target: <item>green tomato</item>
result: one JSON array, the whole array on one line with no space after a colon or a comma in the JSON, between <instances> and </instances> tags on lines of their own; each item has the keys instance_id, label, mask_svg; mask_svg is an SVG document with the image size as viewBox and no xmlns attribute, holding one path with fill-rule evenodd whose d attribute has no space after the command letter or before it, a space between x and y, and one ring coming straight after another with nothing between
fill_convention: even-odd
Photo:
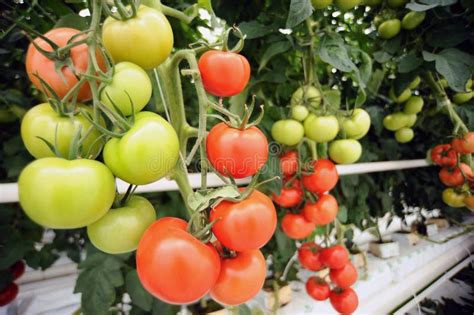
<instances>
[{"instance_id":1,"label":"green tomato","mask_svg":"<svg viewBox=\"0 0 474 315\"><path fill-rule=\"evenodd\" d=\"M371 119L368 113L364 109L358 108L353 111L353 112L351 117L344 117L342 120L341 129L344 130L346 137L352 139L360 139L365 136L368 132L370 128L371 123Z\"/></svg>"},{"instance_id":2,"label":"green tomato","mask_svg":"<svg viewBox=\"0 0 474 315\"><path fill-rule=\"evenodd\" d=\"M458 193L452 188L446 188L442 193L442 199L444 203L453 208L461 208L465 206L465 204L464 200L467 195L462 193Z\"/></svg>"},{"instance_id":3,"label":"green tomato","mask_svg":"<svg viewBox=\"0 0 474 315\"><path fill-rule=\"evenodd\" d=\"M448 84L447 80L443 78L444 79L441 79L437 82L444 88L448 88L449 85Z\"/></svg>"},{"instance_id":4,"label":"green tomato","mask_svg":"<svg viewBox=\"0 0 474 315\"><path fill-rule=\"evenodd\" d=\"M405 5L406 1L407 0L388 0L387 2L389 7L394 8L399 8Z\"/></svg>"},{"instance_id":5,"label":"green tomato","mask_svg":"<svg viewBox=\"0 0 474 315\"><path fill-rule=\"evenodd\" d=\"M115 197L115 179L109 169L103 164L97 161L84 159L74 160L69 160L53 157L48 157L33 161L23 169L18 179L19 198L21 206L30 219L44 227L58 229L71 229L84 227L96 221L106 214L112 205Z\"/></svg>"},{"instance_id":6,"label":"green tomato","mask_svg":"<svg viewBox=\"0 0 474 315\"><path fill-rule=\"evenodd\" d=\"M329 157L335 162L339 164L351 164L356 162L361 157L362 151L362 147L358 140L351 139L344 139L340 140L336 140L330 143L329 148Z\"/></svg>"},{"instance_id":7,"label":"green tomato","mask_svg":"<svg viewBox=\"0 0 474 315\"><path fill-rule=\"evenodd\" d=\"M404 113L409 114L416 114L420 112L421 112L422 108L423 108L424 104L423 98L420 96L411 96L404 105Z\"/></svg>"},{"instance_id":8,"label":"green tomato","mask_svg":"<svg viewBox=\"0 0 474 315\"><path fill-rule=\"evenodd\" d=\"M471 100L472 98L472 92L461 92L454 94L453 99L454 103L458 104L462 104L467 102Z\"/></svg>"},{"instance_id":9,"label":"green tomato","mask_svg":"<svg viewBox=\"0 0 474 315\"><path fill-rule=\"evenodd\" d=\"M136 113L140 111L146 106L150 99L152 94L152 87L151 82L146 72L138 66L130 62L120 62L114 66L114 73L112 77L112 81L105 86L101 92L100 96L101 102L110 108L114 109L113 103L124 115L128 116L132 114L132 103L134 112Z\"/></svg>"},{"instance_id":10,"label":"green tomato","mask_svg":"<svg viewBox=\"0 0 474 315\"><path fill-rule=\"evenodd\" d=\"M401 128L395 132L395 138L397 142L402 143L406 143L411 141L414 137L414 133L413 129L409 128Z\"/></svg>"},{"instance_id":11,"label":"green tomato","mask_svg":"<svg viewBox=\"0 0 474 315\"><path fill-rule=\"evenodd\" d=\"M344 11L351 10L362 2L362 0L334 0L336 5L340 10Z\"/></svg>"},{"instance_id":12,"label":"green tomato","mask_svg":"<svg viewBox=\"0 0 474 315\"><path fill-rule=\"evenodd\" d=\"M471 91L472 85L473 84L472 79L470 79L466 82L465 89L467 91Z\"/></svg>"},{"instance_id":13,"label":"green tomato","mask_svg":"<svg viewBox=\"0 0 474 315\"><path fill-rule=\"evenodd\" d=\"M113 138L106 143L103 154L105 163L117 177L131 184L138 185L148 184L157 180L167 175L176 164L179 156L179 142L177 134L171 125L164 119L160 116L154 113L145 111L135 114L135 123L125 135L121 138Z\"/></svg>"},{"instance_id":14,"label":"green tomato","mask_svg":"<svg viewBox=\"0 0 474 315\"><path fill-rule=\"evenodd\" d=\"M408 88L403 91L402 92L400 95L396 96L393 87L391 87L391 89L389 91L389 95L390 99L394 101L396 103L403 103L407 101L411 96L411 90Z\"/></svg>"},{"instance_id":15,"label":"green tomato","mask_svg":"<svg viewBox=\"0 0 474 315\"><path fill-rule=\"evenodd\" d=\"M395 18L395 19L386 20L378 26L378 32L380 37L384 39L390 39L398 35L401 29L401 24L400 20Z\"/></svg>"},{"instance_id":16,"label":"green tomato","mask_svg":"<svg viewBox=\"0 0 474 315\"><path fill-rule=\"evenodd\" d=\"M302 139L304 135L304 130L303 125L299 122L295 120L289 119L284 120L280 120L274 123L272 127L271 132L273 139L277 142L284 145L293 146L298 144Z\"/></svg>"},{"instance_id":17,"label":"green tomato","mask_svg":"<svg viewBox=\"0 0 474 315\"><path fill-rule=\"evenodd\" d=\"M311 2L313 6L314 9L323 9L327 7L333 3L333 0L311 0Z\"/></svg>"},{"instance_id":18,"label":"green tomato","mask_svg":"<svg viewBox=\"0 0 474 315\"><path fill-rule=\"evenodd\" d=\"M132 196L122 207L112 209L100 219L87 227L87 233L91 241L95 247L104 252L111 254L118 254L130 252L136 249L141 237L145 231L156 219L156 213L152 204L146 198L139 196Z\"/></svg>"},{"instance_id":19,"label":"green tomato","mask_svg":"<svg viewBox=\"0 0 474 315\"><path fill-rule=\"evenodd\" d=\"M412 30L419 26L422 23L426 16L426 12L421 12L411 11L405 15L402 20L402 25L401 23L402 28L408 30Z\"/></svg>"},{"instance_id":20,"label":"green tomato","mask_svg":"<svg viewBox=\"0 0 474 315\"><path fill-rule=\"evenodd\" d=\"M308 115L309 113L309 112L306 106L302 105L294 105L291 109L291 118L292 118L298 121L304 121Z\"/></svg>"},{"instance_id":21,"label":"green tomato","mask_svg":"<svg viewBox=\"0 0 474 315\"><path fill-rule=\"evenodd\" d=\"M25 146L31 155L38 159L46 157L51 157L55 156L48 146L40 137L46 140L55 146L59 151L62 157L68 157L72 140L81 127L81 135L85 136L92 125L81 113L68 117L60 117L47 102L31 108L24 117L21 124L21 136ZM94 158L100 153L103 143L99 138L102 134L94 127L84 140L81 151L89 157ZM82 104L77 104L77 107L87 112L92 115L92 109ZM105 123L101 117L100 124L105 127Z\"/></svg>"},{"instance_id":22,"label":"green tomato","mask_svg":"<svg viewBox=\"0 0 474 315\"><path fill-rule=\"evenodd\" d=\"M110 16L104 21L102 29L102 41L105 48L115 62L130 61L145 69L151 69L155 68L166 60L172 51L174 41L172 28L165 15L157 10L144 5L140 5L134 17L126 20L117 19Z\"/></svg>"},{"instance_id":23,"label":"green tomato","mask_svg":"<svg viewBox=\"0 0 474 315\"><path fill-rule=\"evenodd\" d=\"M410 89L416 89L419 85L421 81L421 78L418 76L410 83L409 88Z\"/></svg>"},{"instance_id":24,"label":"green tomato","mask_svg":"<svg viewBox=\"0 0 474 315\"><path fill-rule=\"evenodd\" d=\"M401 112L397 112L388 115L384 118L383 123L383 124L385 128L391 131L395 131L405 127L407 125L408 121L407 115Z\"/></svg>"},{"instance_id":25,"label":"green tomato","mask_svg":"<svg viewBox=\"0 0 474 315\"><path fill-rule=\"evenodd\" d=\"M409 127L410 128L414 126L417 120L417 115L415 114L406 114L404 113L406 117L407 121L407 122L405 126L405 127Z\"/></svg>"},{"instance_id":26,"label":"green tomato","mask_svg":"<svg viewBox=\"0 0 474 315\"><path fill-rule=\"evenodd\" d=\"M318 143L323 143L331 141L336 137L339 131L339 126L337 118L333 115L319 116L314 115L316 114L310 114L304 122L304 132L307 137L312 140Z\"/></svg>"},{"instance_id":27,"label":"green tomato","mask_svg":"<svg viewBox=\"0 0 474 315\"><path fill-rule=\"evenodd\" d=\"M291 102L290 102L292 106L297 105L304 105L309 106L314 108L318 108L320 106L322 97L319 89L313 86L309 85L305 85L300 87L293 93L291 98Z\"/></svg>"}]
</instances>

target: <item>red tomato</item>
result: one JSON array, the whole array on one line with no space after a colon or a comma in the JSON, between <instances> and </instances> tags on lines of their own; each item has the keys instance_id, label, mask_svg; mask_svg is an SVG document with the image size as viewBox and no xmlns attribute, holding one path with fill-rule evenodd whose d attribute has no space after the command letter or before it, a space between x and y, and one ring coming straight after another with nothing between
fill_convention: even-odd
<instances>
[{"instance_id":1,"label":"red tomato","mask_svg":"<svg viewBox=\"0 0 474 315\"><path fill-rule=\"evenodd\" d=\"M268 158L268 142L266 137L258 128L254 126L244 130L233 128L228 126L223 122L214 126L210 131L207 137L206 147L208 159L214 168L221 174L225 176L231 176L235 178L242 178L254 175L264 166Z\"/></svg>"},{"instance_id":2,"label":"red tomato","mask_svg":"<svg viewBox=\"0 0 474 315\"><path fill-rule=\"evenodd\" d=\"M446 168L442 168L439 173L439 177L441 182L445 185L450 187L454 187L462 185L465 181L473 179L474 174L469 166L462 162L459 166L452 169Z\"/></svg>"},{"instance_id":3,"label":"red tomato","mask_svg":"<svg viewBox=\"0 0 474 315\"><path fill-rule=\"evenodd\" d=\"M315 224L306 220L302 214L298 214L286 213L281 222L281 227L283 231L289 238L298 240L303 239L307 237L312 233L315 228Z\"/></svg>"},{"instance_id":4,"label":"red tomato","mask_svg":"<svg viewBox=\"0 0 474 315\"><path fill-rule=\"evenodd\" d=\"M329 297L330 293L330 287L323 279L313 276L307 280L306 285L306 290L309 296L316 300L321 301L325 300Z\"/></svg>"},{"instance_id":5,"label":"red tomato","mask_svg":"<svg viewBox=\"0 0 474 315\"><path fill-rule=\"evenodd\" d=\"M321 270L324 266L320 259L320 252L321 247L316 244L312 242L308 242L303 244L302 244L298 250L298 259L301 265L305 268L312 271L317 271Z\"/></svg>"},{"instance_id":6,"label":"red tomato","mask_svg":"<svg viewBox=\"0 0 474 315\"><path fill-rule=\"evenodd\" d=\"M33 44L29 44L25 62L27 74L35 87L49 95L50 94L42 85L40 80L34 75L36 74L49 84L57 95L62 99L78 81L78 80L71 67L65 66L61 69L62 76L55 71L55 61L49 59L38 51ZM70 58L77 74L86 73L88 65L88 47L85 43L74 47L70 51ZM51 30L43 35L61 47L64 47L73 36L81 32L71 28L57 28ZM80 89L78 94L77 101L83 101L91 99L91 93L89 84L85 82ZM40 38L36 38L34 41L38 46L47 51L52 52L52 48L47 42ZM96 55L100 67L104 69L104 62L101 54L98 51ZM85 36L77 36L74 41L83 40Z\"/></svg>"},{"instance_id":7,"label":"red tomato","mask_svg":"<svg viewBox=\"0 0 474 315\"><path fill-rule=\"evenodd\" d=\"M303 210L303 214L307 220L312 222L318 225L325 225L333 222L337 215L338 211L338 204L336 199L330 194L326 194L319 197L318 202L314 203L307 202Z\"/></svg>"},{"instance_id":8,"label":"red tomato","mask_svg":"<svg viewBox=\"0 0 474 315\"><path fill-rule=\"evenodd\" d=\"M199 60L198 65L205 90L211 94L221 97L227 97L235 95L241 92L246 86L250 78L250 67L249 63L245 57L236 53L225 51L211 50L204 53Z\"/></svg>"},{"instance_id":9,"label":"red tomato","mask_svg":"<svg viewBox=\"0 0 474 315\"><path fill-rule=\"evenodd\" d=\"M186 231L187 223L182 219L166 217L158 220L149 227L142 236L137 249L136 258L137 270L140 281L146 290L159 299L169 304L188 304L196 301L206 295L215 284L218 278L220 270L220 258L214 247L209 244L204 244Z\"/></svg>"},{"instance_id":10,"label":"red tomato","mask_svg":"<svg viewBox=\"0 0 474 315\"><path fill-rule=\"evenodd\" d=\"M314 193L322 194L334 188L338 181L339 176L335 165L329 160L324 159L312 162L313 171L306 175L303 175L303 183L306 189Z\"/></svg>"},{"instance_id":11,"label":"red tomato","mask_svg":"<svg viewBox=\"0 0 474 315\"><path fill-rule=\"evenodd\" d=\"M330 278L331 280L337 287L342 288L348 288L354 284L357 280L358 276L357 270L356 269L350 261L349 260L342 268L338 269L331 269L330 274Z\"/></svg>"},{"instance_id":12,"label":"red tomato","mask_svg":"<svg viewBox=\"0 0 474 315\"><path fill-rule=\"evenodd\" d=\"M0 306L4 306L8 304L14 300L17 297L19 290L18 286L14 283L12 282L5 288L0 292Z\"/></svg>"},{"instance_id":13,"label":"red tomato","mask_svg":"<svg viewBox=\"0 0 474 315\"><path fill-rule=\"evenodd\" d=\"M474 153L474 132L468 132L465 136L464 134L462 145L465 151L466 151L469 153Z\"/></svg>"},{"instance_id":14,"label":"red tomato","mask_svg":"<svg viewBox=\"0 0 474 315\"><path fill-rule=\"evenodd\" d=\"M298 168L298 153L295 151L288 151L280 157L280 166L282 174L285 177L291 176L295 174L297 172Z\"/></svg>"},{"instance_id":15,"label":"red tomato","mask_svg":"<svg viewBox=\"0 0 474 315\"><path fill-rule=\"evenodd\" d=\"M329 297L332 305L334 309L338 312L342 314L351 314L357 309L358 305L358 297L355 291L349 287L345 289L336 289L331 292Z\"/></svg>"},{"instance_id":16,"label":"red tomato","mask_svg":"<svg viewBox=\"0 0 474 315\"><path fill-rule=\"evenodd\" d=\"M445 167L454 167L457 163L457 153L452 147L450 144L441 144L443 145L438 145L434 147L431 151L431 158L433 162L434 163L440 166Z\"/></svg>"},{"instance_id":17,"label":"red tomato","mask_svg":"<svg viewBox=\"0 0 474 315\"><path fill-rule=\"evenodd\" d=\"M24 274L25 270L25 263L21 260L20 260L16 262L9 268L13 275L14 279L15 280L22 276Z\"/></svg>"},{"instance_id":18,"label":"red tomato","mask_svg":"<svg viewBox=\"0 0 474 315\"><path fill-rule=\"evenodd\" d=\"M277 220L277 216L275 208L270 198L261 192L254 190L246 199L239 202L222 201L210 211L210 221L218 220L212 228L213 233L222 245L232 250L239 251L251 250L260 248L266 244L271 238L276 228Z\"/></svg>"},{"instance_id":19,"label":"red tomato","mask_svg":"<svg viewBox=\"0 0 474 315\"><path fill-rule=\"evenodd\" d=\"M303 200L303 193L300 182L297 180L293 180L291 187L286 187L288 188L283 187L279 195L273 194L272 198L275 203L282 207L289 208L296 206Z\"/></svg>"},{"instance_id":20,"label":"red tomato","mask_svg":"<svg viewBox=\"0 0 474 315\"><path fill-rule=\"evenodd\" d=\"M266 275L266 264L265 259L260 250L249 250L251 251L238 252L235 257L229 258L224 258L221 262L221 270L216 285L210 290L210 296L219 303L225 305L238 305L246 302L256 296L263 287Z\"/></svg>"},{"instance_id":21,"label":"red tomato","mask_svg":"<svg viewBox=\"0 0 474 315\"><path fill-rule=\"evenodd\" d=\"M466 154L470 152L464 147L464 142L462 138L454 138L451 143L452 149L456 152L462 154Z\"/></svg>"},{"instance_id":22,"label":"red tomato","mask_svg":"<svg viewBox=\"0 0 474 315\"><path fill-rule=\"evenodd\" d=\"M331 269L338 269L343 268L347 264L349 260L349 256L347 251L345 247L341 245L336 245L322 250L321 255L321 260L325 266Z\"/></svg>"}]
</instances>

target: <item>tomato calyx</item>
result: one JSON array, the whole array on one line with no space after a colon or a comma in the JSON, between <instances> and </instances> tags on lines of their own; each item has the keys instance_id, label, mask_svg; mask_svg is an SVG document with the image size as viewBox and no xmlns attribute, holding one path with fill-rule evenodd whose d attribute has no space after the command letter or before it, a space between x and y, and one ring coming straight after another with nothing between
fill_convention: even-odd
<instances>
[{"instance_id":1,"label":"tomato calyx","mask_svg":"<svg viewBox=\"0 0 474 315\"><path fill-rule=\"evenodd\" d=\"M255 103L256 99L255 94L252 98L252 102L250 106L244 105L244 112L242 118L237 115L224 108L222 104L216 104L212 102L209 102L210 106L215 110L224 115L228 118L228 121L218 115L217 117L221 120L227 125L232 128L243 130L256 126L260 123L263 118L264 114L264 106L262 105L259 106L260 112L256 119L251 122L249 122L251 116L255 107Z\"/></svg>"}]
</instances>

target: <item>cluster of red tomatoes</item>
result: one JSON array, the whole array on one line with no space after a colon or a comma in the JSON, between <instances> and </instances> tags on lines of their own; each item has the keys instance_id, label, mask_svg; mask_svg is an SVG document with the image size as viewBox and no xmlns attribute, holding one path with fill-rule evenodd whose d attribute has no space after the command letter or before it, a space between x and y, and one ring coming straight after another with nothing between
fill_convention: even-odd
<instances>
[{"instance_id":1,"label":"cluster of red tomatoes","mask_svg":"<svg viewBox=\"0 0 474 315\"><path fill-rule=\"evenodd\" d=\"M25 270L25 263L21 260L16 262L8 268L8 272L12 277L12 281L8 283L0 289L0 306L4 306L12 302L17 296L19 292L18 285L13 281L18 279L24 274Z\"/></svg>"},{"instance_id":2,"label":"cluster of red tomatoes","mask_svg":"<svg viewBox=\"0 0 474 315\"><path fill-rule=\"evenodd\" d=\"M338 212L338 203L334 196L328 193L337 183L339 178L336 167L330 160L322 159L316 161L312 161L306 168L302 170L300 178L298 173L299 164L298 153L295 151L288 151L280 157L280 165L283 176L283 186L279 195L273 193L273 199L275 203L284 208L292 208L299 212L297 213L290 211L283 217L281 224L282 229L288 237L297 240L306 238L312 233L317 225L326 225L334 221Z\"/></svg>"},{"instance_id":3,"label":"cluster of red tomatoes","mask_svg":"<svg viewBox=\"0 0 474 315\"><path fill-rule=\"evenodd\" d=\"M470 193L474 182L474 174L470 165L461 162L461 155L469 155L474 153L474 132L469 132L460 138L454 138L450 144L441 144L434 147L431 151L431 159L434 164L442 167L439 173L439 178L442 183L448 187L443 191L442 196L443 201L449 206L455 208L467 207L474 210L474 196Z\"/></svg>"},{"instance_id":4,"label":"cluster of red tomatoes","mask_svg":"<svg viewBox=\"0 0 474 315\"><path fill-rule=\"evenodd\" d=\"M329 282L327 279L328 273L325 277L315 276L311 276L306 283L306 290L309 296L318 301L323 301L329 298L330 302L336 311L342 314L348 314L352 313L357 309L358 303L358 297L355 291L351 287L357 280L358 274L356 269L351 262L346 248L341 245L337 245L325 248L321 247L315 243L308 242L301 245L298 251L298 259L302 267L308 270L317 272L321 274L323 270L329 271Z\"/></svg>"}]
</instances>

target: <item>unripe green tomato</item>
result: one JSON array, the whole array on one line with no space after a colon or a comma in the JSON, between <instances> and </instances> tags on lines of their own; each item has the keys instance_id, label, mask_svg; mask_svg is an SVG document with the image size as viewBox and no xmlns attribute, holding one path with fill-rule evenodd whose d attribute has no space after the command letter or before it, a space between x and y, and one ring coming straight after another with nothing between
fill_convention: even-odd
<instances>
[{"instance_id":1,"label":"unripe green tomato","mask_svg":"<svg viewBox=\"0 0 474 315\"><path fill-rule=\"evenodd\" d=\"M402 143L406 143L412 141L412 140L414 137L414 133L413 129L409 128L404 128L397 130L395 133L395 138L397 142Z\"/></svg>"},{"instance_id":2,"label":"unripe green tomato","mask_svg":"<svg viewBox=\"0 0 474 315\"><path fill-rule=\"evenodd\" d=\"M134 195L122 207L109 210L104 216L87 227L87 233L91 241L95 247L104 252L111 254L119 254L134 251L137 247L141 237L145 231L156 219L156 213L154 207L148 200L143 197Z\"/></svg>"},{"instance_id":3,"label":"unripe green tomato","mask_svg":"<svg viewBox=\"0 0 474 315\"><path fill-rule=\"evenodd\" d=\"M351 10L352 9L361 3L362 0L335 0L335 3L338 8L343 11Z\"/></svg>"},{"instance_id":4,"label":"unripe green tomato","mask_svg":"<svg viewBox=\"0 0 474 315\"><path fill-rule=\"evenodd\" d=\"M406 0L388 0L387 2L389 7L394 8L398 8L404 6L406 2Z\"/></svg>"},{"instance_id":5,"label":"unripe green tomato","mask_svg":"<svg viewBox=\"0 0 474 315\"><path fill-rule=\"evenodd\" d=\"M395 18L396 19L392 19L382 22L378 28L378 32L380 37L384 39L390 39L398 35L401 29L401 24L400 20Z\"/></svg>"},{"instance_id":6,"label":"unripe green tomato","mask_svg":"<svg viewBox=\"0 0 474 315\"><path fill-rule=\"evenodd\" d=\"M472 87L473 81L472 83L472 79L470 79L466 82L465 89L466 91L470 91Z\"/></svg>"},{"instance_id":7,"label":"unripe green tomato","mask_svg":"<svg viewBox=\"0 0 474 315\"><path fill-rule=\"evenodd\" d=\"M374 18L373 22L375 27L377 28L383 23L385 19L380 15L376 15Z\"/></svg>"},{"instance_id":8,"label":"unripe green tomato","mask_svg":"<svg viewBox=\"0 0 474 315\"><path fill-rule=\"evenodd\" d=\"M284 120L280 120L274 123L272 127L271 132L273 139L277 142L284 145L293 146L298 144L302 139L304 135L304 130L303 125L299 122L295 120L289 119Z\"/></svg>"},{"instance_id":9,"label":"unripe green tomato","mask_svg":"<svg viewBox=\"0 0 474 315\"><path fill-rule=\"evenodd\" d=\"M383 121L383 124L386 129L391 131L395 131L405 127L407 125L408 121L407 115L404 115L406 114L399 112L395 112L397 113L390 114L385 117Z\"/></svg>"},{"instance_id":10,"label":"unripe green tomato","mask_svg":"<svg viewBox=\"0 0 474 315\"><path fill-rule=\"evenodd\" d=\"M339 126L337 118L333 115L319 116L313 115L315 114L310 114L304 122L304 132L307 137L312 140L318 143L323 143L331 141L336 137L339 131Z\"/></svg>"},{"instance_id":11,"label":"unripe green tomato","mask_svg":"<svg viewBox=\"0 0 474 315\"><path fill-rule=\"evenodd\" d=\"M421 81L421 78L418 76L410 83L409 88L412 89L416 89L419 85Z\"/></svg>"},{"instance_id":12,"label":"unripe green tomato","mask_svg":"<svg viewBox=\"0 0 474 315\"><path fill-rule=\"evenodd\" d=\"M471 100L472 98L472 92L460 92L453 95L453 101L457 104L462 104L467 102Z\"/></svg>"},{"instance_id":13,"label":"unripe green tomato","mask_svg":"<svg viewBox=\"0 0 474 315\"><path fill-rule=\"evenodd\" d=\"M111 82L106 84L102 90L100 96L101 102L114 111L114 104L125 116L130 116L132 113L132 103L133 105L133 111L136 113L141 111L146 106L150 99L152 94L152 84L146 72L140 67L130 62L119 62L114 67L114 73Z\"/></svg>"},{"instance_id":14,"label":"unripe green tomato","mask_svg":"<svg viewBox=\"0 0 474 315\"><path fill-rule=\"evenodd\" d=\"M442 78L444 79L440 79L438 82L443 88L447 88L448 87L448 83L446 79Z\"/></svg>"},{"instance_id":15,"label":"unripe green tomato","mask_svg":"<svg viewBox=\"0 0 474 315\"><path fill-rule=\"evenodd\" d=\"M309 113L309 112L306 106L302 105L296 105L291 108L291 118L292 118L298 121L304 121L308 115Z\"/></svg>"},{"instance_id":16,"label":"unripe green tomato","mask_svg":"<svg viewBox=\"0 0 474 315\"><path fill-rule=\"evenodd\" d=\"M339 164L351 164L356 162L361 157L362 151L362 147L358 140L351 139L343 139L337 140L331 142L329 146L329 157L335 162Z\"/></svg>"},{"instance_id":17,"label":"unripe green tomato","mask_svg":"<svg viewBox=\"0 0 474 315\"><path fill-rule=\"evenodd\" d=\"M401 25L403 29L408 30L412 30L419 26L422 23L426 16L426 12L421 12L411 11L404 16L402 20L402 24Z\"/></svg>"},{"instance_id":18,"label":"unripe green tomato","mask_svg":"<svg viewBox=\"0 0 474 315\"><path fill-rule=\"evenodd\" d=\"M464 199L465 199L467 195L462 193L458 193L452 188L446 188L442 193L442 198L445 203L449 206L453 208L461 208L465 206L465 204Z\"/></svg>"},{"instance_id":19,"label":"unripe green tomato","mask_svg":"<svg viewBox=\"0 0 474 315\"><path fill-rule=\"evenodd\" d=\"M405 114L407 121L406 125L404 126L410 128L414 126L416 122L417 118L417 115L415 114Z\"/></svg>"},{"instance_id":20,"label":"unripe green tomato","mask_svg":"<svg viewBox=\"0 0 474 315\"><path fill-rule=\"evenodd\" d=\"M407 101L404 106L404 113L409 114L416 114L420 112L421 112L422 108L423 108L424 104L423 98L420 96L411 96Z\"/></svg>"},{"instance_id":21,"label":"unripe green tomato","mask_svg":"<svg viewBox=\"0 0 474 315\"><path fill-rule=\"evenodd\" d=\"M314 108L318 108L320 106L322 97L319 89L314 86L310 85L306 85L298 88L292 95L290 104L291 106L298 105L304 105L309 106Z\"/></svg>"},{"instance_id":22,"label":"unripe green tomato","mask_svg":"<svg viewBox=\"0 0 474 315\"><path fill-rule=\"evenodd\" d=\"M346 137L352 139L359 139L365 136L368 132L370 128L371 123L371 119L369 114L364 109L358 108L352 112L351 117L345 117L341 119L341 129L344 130Z\"/></svg>"},{"instance_id":23,"label":"unripe green tomato","mask_svg":"<svg viewBox=\"0 0 474 315\"><path fill-rule=\"evenodd\" d=\"M333 3L333 0L311 0L312 6L313 4L314 9L323 9L327 7Z\"/></svg>"},{"instance_id":24,"label":"unripe green tomato","mask_svg":"<svg viewBox=\"0 0 474 315\"><path fill-rule=\"evenodd\" d=\"M408 88L403 91L402 92L401 94L397 96L395 95L394 88L392 87L389 92L389 96L391 100L392 100L396 103L403 103L407 101L411 96L411 90Z\"/></svg>"}]
</instances>

